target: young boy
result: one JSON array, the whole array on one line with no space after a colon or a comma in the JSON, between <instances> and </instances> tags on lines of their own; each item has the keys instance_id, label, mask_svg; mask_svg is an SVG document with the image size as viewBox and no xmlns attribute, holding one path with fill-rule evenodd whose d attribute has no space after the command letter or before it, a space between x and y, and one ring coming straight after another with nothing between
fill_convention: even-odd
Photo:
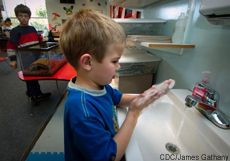
<instances>
[{"instance_id":1,"label":"young boy","mask_svg":"<svg viewBox=\"0 0 230 161\"><path fill-rule=\"evenodd\" d=\"M10 65L15 69L17 68L17 59L16 54L18 46L22 47L31 44L35 43L42 42L42 37L39 37L37 32L35 28L31 26L28 25L30 17L31 17L31 13L30 9L26 6L22 4L21 4L17 6L16 6L14 10L16 16L20 23L18 27L13 28L10 34L10 39L7 44L7 52L9 57L11 61ZM42 93L40 89L40 86L37 80L33 80L31 81L27 81L27 83L30 93L26 92L28 96L33 96L37 101L43 100L51 96L51 93Z\"/></svg>"},{"instance_id":2,"label":"young boy","mask_svg":"<svg viewBox=\"0 0 230 161\"><path fill-rule=\"evenodd\" d=\"M69 63L74 67L77 72L77 77L72 78L67 87L68 93L65 104L64 125L65 159L69 161L90 161L97 160L99 161L120 160L124 154L129 141L142 109L146 107L163 94L159 92L149 97L145 97L145 94L135 95L131 95L123 94L109 85L114 77L116 72L120 67L119 62L125 47L126 36L121 26L108 17L96 11L90 10L81 10L66 21L62 30L59 43L62 51L65 55ZM115 109L115 105L122 108L129 107L126 119L119 130Z\"/></svg>"}]
</instances>

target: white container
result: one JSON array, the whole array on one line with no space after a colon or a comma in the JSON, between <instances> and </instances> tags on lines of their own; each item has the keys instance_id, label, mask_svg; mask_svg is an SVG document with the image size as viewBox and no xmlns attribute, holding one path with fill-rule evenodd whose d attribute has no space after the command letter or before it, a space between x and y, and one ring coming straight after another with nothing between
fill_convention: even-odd
<instances>
[{"instance_id":1,"label":"white container","mask_svg":"<svg viewBox=\"0 0 230 161\"><path fill-rule=\"evenodd\" d=\"M131 47L129 48L125 48L125 49L121 58L119 62L121 68L117 71L117 75L116 76L118 84L118 89L123 93L141 93L148 89L152 86L153 78L153 73L155 73L158 65L161 60L161 59L155 56L156 55L149 54L146 50L140 49L136 47Z\"/></svg>"},{"instance_id":2,"label":"white container","mask_svg":"<svg viewBox=\"0 0 230 161\"><path fill-rule=\"evenodd\" d=\"M177 21L175 25L175 29L173 34L172 37L172 43L181 44L183 41L184 37L184 33L186 24L186 20L185 13L182 12Z\"/></svg>"}]
</instances>

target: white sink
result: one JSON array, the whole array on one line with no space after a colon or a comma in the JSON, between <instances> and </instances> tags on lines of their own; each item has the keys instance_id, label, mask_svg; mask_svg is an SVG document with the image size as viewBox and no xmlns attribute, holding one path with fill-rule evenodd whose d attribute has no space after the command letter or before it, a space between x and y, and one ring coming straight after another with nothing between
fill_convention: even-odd
<instances>
[{"instance_id":1,"label":"white sink","mask_svg":"<svg viewBox=\"0 0 230 161\"><path fill-rule=\"evenodd\" d=\"M129 144L126 151L126 161L150 161L173 160L219 160L217 159L225 160L230 159L230 130L221 129L216 126L193 107L188 109L185 116L184 112L186 108L184 98L192 92L186 90L181 90L173 89L164 96L158 104L152 108L150 107L141 114L138 120L138 122L135 128ZM164 146L168 143L172 143L178 146L180 153L176 155L169 152ZM118 121L120 126L121 126L125 118L127 111L126 109L117 108ZM175 143L175 137L177 136L182 119L184 115L184 122L177 140Z\"/></svg>"}]
</instances>

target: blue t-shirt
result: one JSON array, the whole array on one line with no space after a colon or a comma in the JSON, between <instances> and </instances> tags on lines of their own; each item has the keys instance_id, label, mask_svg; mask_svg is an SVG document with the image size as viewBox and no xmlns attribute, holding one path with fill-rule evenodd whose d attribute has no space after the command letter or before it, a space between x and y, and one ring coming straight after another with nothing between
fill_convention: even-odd
<instances>
[{"instance_id":1,"label":"blue t-shirt","mask_svg":"<svg viewBox=\"0 0 230 161\"><path fill-rule=\"evenodd\" d=\"M122 96L122 93L108 85L104 85L104 89L100 90L90 90L74 84L75 78L73 78L69 83L67 89L68 93L65 104L64 125L64 133L65 153L65 157L66 161L83 161L87 160L92 161L94 160L109 161L111 157L116 155L117 147L116 143L113 138L118 130L118 124L116 115L115 110L115 106L119 103Z\"/></svg>"}]
</instances>

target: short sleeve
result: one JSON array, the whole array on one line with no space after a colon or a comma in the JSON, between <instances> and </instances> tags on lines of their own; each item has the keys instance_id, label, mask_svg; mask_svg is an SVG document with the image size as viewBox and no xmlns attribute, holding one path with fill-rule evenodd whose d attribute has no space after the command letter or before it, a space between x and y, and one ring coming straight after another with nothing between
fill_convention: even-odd
<instances>
[{"instance_id":1,"label":"short sleeve","mask_svg":"<svg viewBox=\"0 0 230 161\"><path fill-rule=\"evenodd\" d=\"M109 92L112 98L114 105L120 104L119 103L123 94L119 91L118 90L113 88L109 85L107 85L106 88L107 92Z\"/></svg>"},{"instance_id":2,"label":"short sleeve","mask_svg":"<svg viewBox=\"0 0 230 161\"><path fill-rule=\"evenodd\" d=\"M117 147L116 143L112 137L110 132L108 131L104 128L102 123L96 118L89 118L79 123L74 127L73 132L75 148L76 146L81 152L85 160L92 161L94 160L109 161L111 157L116 155Z\"/></svg>"}]
</instances>

